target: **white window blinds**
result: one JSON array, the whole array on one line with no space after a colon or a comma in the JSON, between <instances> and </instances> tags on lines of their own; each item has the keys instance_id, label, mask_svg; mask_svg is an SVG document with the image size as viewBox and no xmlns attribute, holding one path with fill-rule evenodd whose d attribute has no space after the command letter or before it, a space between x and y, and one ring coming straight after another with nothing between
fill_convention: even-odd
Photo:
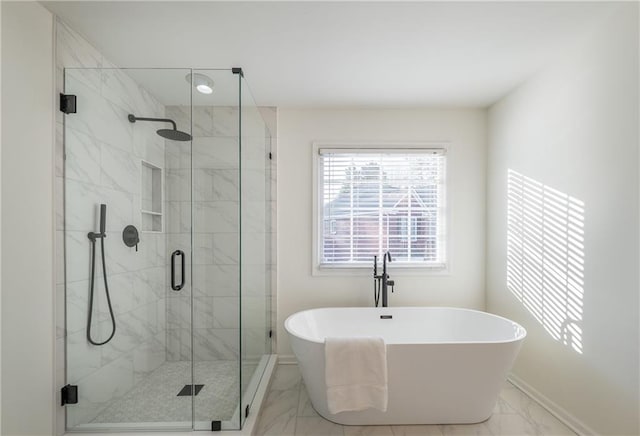
<instances>
[{"instance_id":1,"label":"white window blinds","mask_svg":"<svg viewBox=\"0 0 640 436\"><path fill-rule=\"evenodd\" d=\"M394 261L417 266L444 268L446 264L445 209L445 182L446 158L445 149L362 149L321 148L319 159L319 257L321 266L345 266L370 265L374 255L380 256L388 249L391 253Z\"/></svg>"}]
</instances>

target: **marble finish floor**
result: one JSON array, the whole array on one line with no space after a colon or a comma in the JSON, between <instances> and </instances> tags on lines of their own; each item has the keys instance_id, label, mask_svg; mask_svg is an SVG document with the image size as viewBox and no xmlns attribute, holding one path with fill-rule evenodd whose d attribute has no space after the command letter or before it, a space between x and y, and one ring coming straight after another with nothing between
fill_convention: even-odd
<instances>
[{"instance_id":1,"label":"marble finish floor","mask_svg":"<svg viewBox=\"0 0 640 436\"><path fill-rule=\"evenodd\" d=\"M398 426L344 426L330 422L319 416L311 405L297 365L278 365L276 372L257 423L255 435L300 436L319 436L323 435L340 436L411 436L415 435L436 436L476 435L505 436L576 436L575 433L524 393L509 383L505 383L491 418L483 423L468 425L420 425Z\"/></svg>"},{"instance_id":2,"label":"marble finish floor","mask_svg":"<svg viewBox=\"0 0 640 436\"><path fill-rule=\"evenodd\" d=\"M184 361L165 362L128 392L110 403L91 423L177 422L192 422L192 396L177 396L178 392L187 384L191 384L191 362ZM196 421L231 420L238 403L239 379L238 361L203 361L194 363L195 383L204 385L193 401Z\"/></svg>"}]
</instances>

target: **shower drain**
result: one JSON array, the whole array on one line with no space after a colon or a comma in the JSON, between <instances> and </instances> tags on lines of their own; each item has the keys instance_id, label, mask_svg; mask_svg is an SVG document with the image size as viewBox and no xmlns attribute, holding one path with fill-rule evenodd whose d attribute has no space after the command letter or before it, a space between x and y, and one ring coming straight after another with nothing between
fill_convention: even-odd
<instances>
[{"instance_id":1,"label":"shower drain","mask_svg":"<svg viewBox=\"0 0 640 436\"><path fill-rule=\"evenodd\" d=\"M200 392L204 385L200 384L196 384L194 389L193 390L194 385L185 385L180 391L177 395L178 396L192 396L192 391L195 390L194 396L197 396L199 392Z\"/></svg>"}]
</instances>

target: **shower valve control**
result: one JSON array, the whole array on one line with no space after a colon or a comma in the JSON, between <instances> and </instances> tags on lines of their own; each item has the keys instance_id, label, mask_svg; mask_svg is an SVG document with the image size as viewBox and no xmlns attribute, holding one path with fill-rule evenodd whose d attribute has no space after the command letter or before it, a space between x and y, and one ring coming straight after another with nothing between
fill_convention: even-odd
<instances>
[{"instance_id":1,"label":"shower valve control","mask_svg":"<svg viewBox=\"0 0 640 436\"><path fill-rule=\"evenodd\" d=\"M129 225L124 228L122 235L123 240L124 244L128 247L135 247L137 253L138 250L138 243L140 242L139 235L138 231L136 227L132 225Z\"/></svg>"}]
</instances>

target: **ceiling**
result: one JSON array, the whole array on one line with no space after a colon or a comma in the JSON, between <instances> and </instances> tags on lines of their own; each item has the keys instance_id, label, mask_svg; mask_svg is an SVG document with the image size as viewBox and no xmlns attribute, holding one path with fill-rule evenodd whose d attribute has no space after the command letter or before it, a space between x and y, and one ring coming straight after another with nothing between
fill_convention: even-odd
<instances>
[{"instance_id":1,"label":"ceiling","mask_svg":"<svg viewBox=\"0 0 640 436\"><path fill-rule=\"evenodd\" d=\"M395 107L456 106L485 107L496 101L546 64L569 50L576 41L584 37L620 4L609 2L271 2L130 2L63 1L43 3L93 43L109 60L122 67L172 67L219 68L242 67L257 104L287 107L357 106Z\"/></svg>"}]
</instances>

